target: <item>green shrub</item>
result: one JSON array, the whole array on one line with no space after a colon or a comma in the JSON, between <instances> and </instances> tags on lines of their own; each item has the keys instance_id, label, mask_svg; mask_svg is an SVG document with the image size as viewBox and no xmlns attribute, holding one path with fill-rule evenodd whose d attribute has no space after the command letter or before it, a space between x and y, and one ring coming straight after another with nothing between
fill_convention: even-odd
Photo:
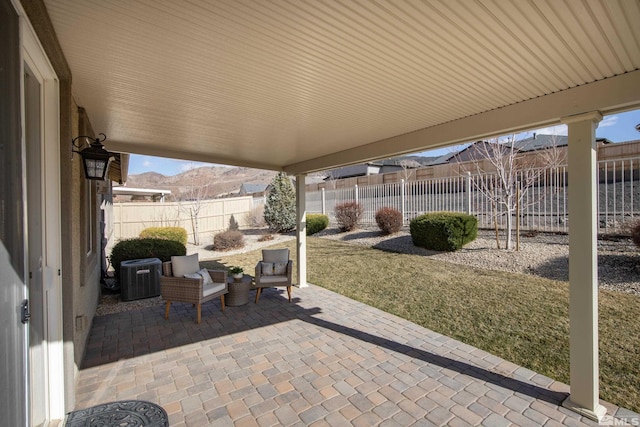
<instances>
[{"instance_id":1,"label":"green shrub","mask_svg":"<svg viewBox=\"0 0 640 427\"><path fill-rule=\"evenodd\" d=\"M335 206L334 213L336 220L341 231L351 231L357 227L364 212L364 208L360 203L354 202L345 202Z\"/></svg>"},{"instance_id":2,"label":"green shrub","mask_svg":"<svg viewBox=\"0 0 640 427\"><path fill-rule=\"evenodd\" d=\"M327 228L329 223L329 219L327 215L319 214L306 214L306 234L311 235L315 234Z\"/></svg>"},{"instance_id":3,"label":"green shrub","mask_svg":"<svg viewBox=\"0 0 640 427\"><path fill-rule=\"evenodd\" d=\"M184 244L173 240L153 238L134 238L120 241L113 247L109 260L115 271L115 276L119 281L120 271L120 263L124 261L136 259L157 258L164 262L170 261L172 256L186 255L186 248Z\"/></svg>"},{"instance_id":4,"label":"green shrub","mask_svg":"<svg viewBox=\"0 0 640 427\"><path fill-rule=\"evenodd\" d=\"M184 228L180 227L149 227L141 231L139 235L140 238L153 238L170 240L178 242L184 245L188 244L187 243L187 232Z\"/></svg>"},{"instance_id":5,"label":"green shrub","mask_svg":"<svg viewBox=\"0 0 640 427\"><path fill-rule=\"evenodd\" d=\"M393 234L401 230L403 223L402 213L398 210L394 208L388 207L383 207L378 210L375 215L375 220L377 224L381 231L385 234Z\"/></svg>"},{"instance_id":6,"label":"green shrub","mask_svg":"<svg viewBox=\"0 0 640 427\"><path fill-rule=\"evenodd\" d=\"M410 222L410 232L414 245L417 246L439 251L454 251L460 249L464 245L474 240L477 235L477 220L474 216L460 213L448 212L438 212L421 215L417 217Z\"/></svg>"},{"instance_id":7,"label":"green shrub","mask_svg":"<svg viewBox=\"0 0 640 427\"><path fill-rule=\"evenodd\" d=\"M214 235L214 242L213 246L214 250L221 251L225 251L244 247L244 238L243 234L239 231L227 230Z\"/></svg>"},{"instance_id":8,"label":"green shrub","mask_svg":"<svg viewBox=\"0 0 640 427\"><path fill-rule=\"evenodd\" d=\"M277 233L286 232L295 229L296 223L296 195L290 180L288 176L283 172L279 172L272 180L264 209L264 218L269 227Z\"/></svg>"}]
</instances>

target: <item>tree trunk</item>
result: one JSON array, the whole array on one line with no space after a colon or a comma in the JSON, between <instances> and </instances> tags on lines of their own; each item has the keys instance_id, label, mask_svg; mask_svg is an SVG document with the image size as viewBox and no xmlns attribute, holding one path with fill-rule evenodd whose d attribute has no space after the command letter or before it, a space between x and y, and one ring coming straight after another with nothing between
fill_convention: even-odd
<instances>
[{"instance_id":1,"label":"tree trunk","mask_svg":"<svg viewBox=\"0 0 640 427\"><path fill-rule=\"evenodd\" d=\"M512 238L513 220L513 216L514 210L512 206L512 195L507 195L506 213L507 217L506 222L506 240L505 249L509 251L512 247Z\"/></svg>"},{"instance_id":2,"label":"tree trunk","mask_svg":"<svg viewBox=\"0 0 640 427\"><path fill-rule=\"evenodd\" d=\"M194 239L194 243L197 247L199 245L198 218L196 213L192 211L190 217L191 215L192 231L193 229Z\"/></svg>"}]
</instances>

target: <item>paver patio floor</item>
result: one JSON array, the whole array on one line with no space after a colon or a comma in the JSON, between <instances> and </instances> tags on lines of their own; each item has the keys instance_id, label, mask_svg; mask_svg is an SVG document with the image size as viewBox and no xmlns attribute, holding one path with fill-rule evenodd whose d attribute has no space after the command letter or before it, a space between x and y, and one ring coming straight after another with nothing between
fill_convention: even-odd
<instances>
[{"instance_id":1,"label":"paver patio floor","mask_svg":"<svg viewBox=\"0 0 640 427\"><path fill-rule=\"evenodd\" d=\"M561 406L568 393L567 386L483 351L322 288L311 285L306 288L293 290L293 303L288 303L283 290L265 289L257 306L251 297L248 305L227 308L223 314L218 300L204 304L201 325L195 323L195 309L189 304L173 303L169 320L164 320L164 306L94 318L77 389L76 410L115 400L139 399L158 403L168 412L171 426L336 426L485 425L490 426L599 425ZM605 403L611 416L624 410Z\"/></svg>"}]
</instances>

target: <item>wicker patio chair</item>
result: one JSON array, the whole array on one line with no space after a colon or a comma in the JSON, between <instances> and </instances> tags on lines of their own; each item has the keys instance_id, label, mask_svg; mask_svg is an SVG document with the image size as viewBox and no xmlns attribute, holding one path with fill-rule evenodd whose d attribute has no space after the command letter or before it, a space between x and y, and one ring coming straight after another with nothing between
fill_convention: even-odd
<instances>
[{"instance_id":1,"label":"wicker patio chair","mask_svg":"<svg viewBox=\"0 0 640 427\"><path fill-rule=\"evenodd\" d=\"M292 271L293 261L289 259L289 248L282 249L266 249L262 250L262 261L258 262L255 268L255 281L256 295L255 302L257 305L263 287L287 287L288 301L291 302L292 280Z\"/></svg>"},{"instance_id":2,"label":"wicker patio chair","mask_svg":"<svg viewBox=\"0 0 640 427\"><path fill-rule=\"evenodd\" d=\"M220 297L221 307L222 311L226 310L224 296L228 293L227 276L227 272L223 270L208 270L209 274L213 280L213 284L204 285L202 276L198 279L194 278L178 277L173 276L172 262L163 262L163 274L160 278L161 296L166 302L165 315L165 319L169 319L169 311L172 302L177 302L190 303L196 306L197 312L197 324L201 323L201 304L215 298Z\"/></svg>"}]
</instances>

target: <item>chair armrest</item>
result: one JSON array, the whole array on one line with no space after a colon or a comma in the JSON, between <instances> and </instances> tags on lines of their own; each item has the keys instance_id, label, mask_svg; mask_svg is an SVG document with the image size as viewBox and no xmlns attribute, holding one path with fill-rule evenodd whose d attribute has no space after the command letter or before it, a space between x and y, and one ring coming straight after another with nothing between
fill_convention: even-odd
<instances>
[{"instance_id":1,"label":"chair armrest","mask_svg":"<svg viewBox=\"0 0 640 427\"><path fill-rule=\"evenodd\" d=\"M181 277L161 276L160 278L161 296L166 300L195 303L198 303L202 297L203 287L203 278L193 279Z\"/></svg>"},{"instance_id":2,"label":"chair armrest","mask_svg":"<svg viewBox=\"0 0 640 427\"><path fill-rule=\"evenodd\" d=\"M217 283L225 283L226 285L227 279L227 271L225 270L216 270L208 269L209 274L214 282Z\"/></svg>"},{"instance_id":3,"label":"chair armrest","mask_svg":"<svg viewBox=\"0 0 640 427\"><path fill-rule=\"evenodd\" d=\"M261 269L261 261L258 261L255 267L255 273L254 277L257 281L262 274Z\"/></svg>"},{"instance_id":4,"label":"chair armrest","mask_svg":"<svg viewBox=\"0 0 640 427\"><path fill-rule=\"evenodd\" d=\"M292 281L293 263L293 261L291 260L289 260L287 266L287 273L288 279L291 284Z\"/></svg>"}]
</instances>

